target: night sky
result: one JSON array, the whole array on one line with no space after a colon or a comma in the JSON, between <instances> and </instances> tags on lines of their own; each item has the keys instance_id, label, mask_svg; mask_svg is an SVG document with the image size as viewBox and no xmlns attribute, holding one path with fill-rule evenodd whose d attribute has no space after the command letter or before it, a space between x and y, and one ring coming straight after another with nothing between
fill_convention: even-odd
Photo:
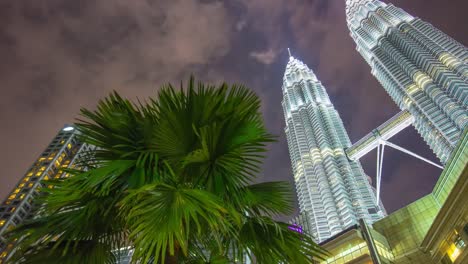
<instances>
[{"instance_id":1,"label":"night sky","mask_svg":"<svg viewBox=\"0 0 468 264\"><path fill-rule=\"evenodd\" d=\"M263 101L262 109L269 130L279 136L279 142L271 145L260 180L293 180L284 132L284 122L281 106L281 89L283 72L288 59L286 48L290 47L294 56L307 64L323 83L340 114L352 141L356 141L399 111L397 107L370 73L370 68L356 51L345 22L345 0L235 0L231 1L191 0L140 1L134 0L97 1L87 0L50 0L46 1L2 0L0 5L0 144L4 150L0 152L0 198L4 198L64 124L74 122L80 107L94 107L99 99L115 90L132 99L153 96L162 83L186 81L192 72L198 80L218 83L223 80L245 84L256 91ZM441 170L401 153L387 148L384 161L382 191L384 206L391 212L430 192ZM411 14L431 23L466 46L468 42L466 11L468 7L467 0L393 0L392 3L404 9ZM435 161L434 155L412 127L389 140ZM367 174L374 178L376 158L375 151L362 158L362 163Z\"/></svg>"}]
</instances>

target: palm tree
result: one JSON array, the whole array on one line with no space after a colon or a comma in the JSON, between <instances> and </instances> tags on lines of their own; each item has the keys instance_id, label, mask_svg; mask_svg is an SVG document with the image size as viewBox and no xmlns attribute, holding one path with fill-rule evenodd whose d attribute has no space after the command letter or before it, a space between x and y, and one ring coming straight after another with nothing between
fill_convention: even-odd
<instances>
[{"instance_id":1,"label":"palm tree","mask_svg":"<svg viewBox=\"0 0 468 264\"><path fill-rule=\"evenodd\" d=\"M242 86L222 84L218 87L195 84L192 77L185 89L176 90L170 84L161 88L156 98L134 104L115 93L99 102L96 110L81 109L81 116L76 125L85 143L98 147L83 157L75 168L67 170L72 177L49 181L46 185L54 187L43 189L44 197L38 202L41 209L39 216L14 230L11 237L19 242L14 260L20 263L116 263L116 249L131 246L134 250L133 261L141 263L226 263L241 262L246 255L256 259L257 263L311 263L312 258L322 258L326 253L315 244L310 237L290 230L287 224L272 219L279 214L291 214L293 208L293 195L291 187L285 182L254 183L268 144L275 138L266 131L260 111L260 100L253 92Z\"/></svg>"}]
</instances>

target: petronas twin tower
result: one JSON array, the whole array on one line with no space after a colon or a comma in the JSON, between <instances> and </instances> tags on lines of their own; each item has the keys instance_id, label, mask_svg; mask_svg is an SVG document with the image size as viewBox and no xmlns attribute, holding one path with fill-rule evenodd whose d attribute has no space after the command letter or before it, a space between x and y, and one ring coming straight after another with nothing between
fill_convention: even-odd
<instances>
[{"instance_id":1,"label":"petronas twin tower","mask_svg":"<svg viewBox=\"0 0 468 264\"><path fill-rule=\"evenodd\" d=\"M447 161L468 122L467 108L468 104L468 53L465 47L429 24L413 17L395 6L374 0L346 0L346 13L348 26L357 45L357 50L371 66L371 71L401 110L407 110L414 118L413 125L443 163ZM360 218L371 224L385 215L385 211L378 200L359 162L348 159L345 151L351 144L339 115L330 100L325 89L315 75L304 63L290 56L283 79L283 107L286 123L285 131L287 138L301 214L308 218L312 234L319 243L352 225L357 224Z\"/></svg>"},{"instance_id":2,"label":"petronas twin tower","mask_svg":"<svg viewBox=\"0 0 468 264\"><path fill-rule=\"evenodd\" d=\"M387 5L380 1L370 0L348 0L346 9L348 25L352 37L357 44L357 49L372 68L372 73L379 81L397 105L411 113L415 120L414 125L416 129L443 163L447 161L468 121L467 113L468 95L468 55L466 47L451 38L428 23L413 17L404 11L392 5Z\"/></svg>"},{"instance_id":3,"label":"petronas twin tower","mask_svg":"<svg viewBox=\"0 0 468 264\"><path fill-rule=\"evenodd\" d=\"M283 80L283 106L286 122L285 130L289 148L298 198L301 212L306 214L310 221L313 236L319 241L326 239L348 227L356 223L361 218L365 219L369 224L383 216L377 205L371 187L359 163L349 161L345 154L345 148L352 146L338 113L332 104L323 86L308 67L297 59L290 57Z\"/></svg>"}]
</instances>

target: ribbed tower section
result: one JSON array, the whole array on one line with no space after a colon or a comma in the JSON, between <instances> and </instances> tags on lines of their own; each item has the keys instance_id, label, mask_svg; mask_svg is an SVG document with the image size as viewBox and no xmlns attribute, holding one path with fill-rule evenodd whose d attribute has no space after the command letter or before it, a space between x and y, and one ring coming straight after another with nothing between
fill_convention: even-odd
<instances>
[{"instance_id":1,"label":"ribbed tower section","mask_svg":"<svg viewBox=\"0 0 468 264\"><path fill-rule=\"evenodd\" d=\"M454 149L462 133L468 122L467 112L468 100L468 53L466 47L459 43L428 23L413 17L400 8L375 0L347 0L346 7L347 22L352 38L356 41L358 51L372 68L372 73L378 80L394 101L402 109L406 109L413 115L415 120L414 124L415 128L442 162L445 163Z\"/></svg>"},{"instance_id":2,"label":"ribbed tower section","mask_svg":"<svg viewBox=\"0 0 468 264\"><path fill-rule=\"evenodd\" d=\"M383 216L383 211L377 205L374 194L360 163L347 160L344 149L352 145L339 115L332 104L323 86L317 79L313 72L302 62L290 56L283 79L283 99L282 104L286 122L285 130L292 164L297 194L301 213L308 216L311 224L312 234L319 243L352 225L358 223L358 219L363 219L370 224Z\"/></svg>"}]
</instances>

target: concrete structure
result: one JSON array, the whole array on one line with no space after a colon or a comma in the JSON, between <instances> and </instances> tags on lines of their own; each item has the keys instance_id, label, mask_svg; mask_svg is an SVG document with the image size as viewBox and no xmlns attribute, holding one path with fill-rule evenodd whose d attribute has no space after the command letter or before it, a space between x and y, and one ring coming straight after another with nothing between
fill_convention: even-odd
<instances>
[{"instance_id":1,"label":"concrete structure","mask_svg":"<svg viewBox=\"0 0 468 264\"><path fill-rule=\"evenodd\" d=\"M319 242L328 238L357 223L359 219L363 219L370 224L382 217L384 212L380 207L359 161L350 161L345 154L345 149L352 145L338 113L331 102L325 89L312 71L302 62L290 56L283 79L283 99L282 103L286 124L285 130L293 169L295 184L301 212L307 212L311 226L311 235Z\"/></svg>"},{"instance_id":2,"label":"concrete structure","mask_svg":"<svg viewBox=\"0 0 468 264\"><path fill-rule=\"evenodd\" d=\"M403 10L392 5L376 0L346 0L346 7L347 23L352 37L357 45L357 50L371 67L371 71L394 101L401 109L409 112L414 118L413 125L444 165L459 141L462 132L468 123L468 64L468 53L465 47L431 25L410 15Z\"/></svg>"},{"instance_id":3,"label":"concrete structure","mask_svg":"<svg viewBox=\"0 0 468 264\"><path fill-rule=\"evenodd\" d=\"M5 259L7 258L14 248L14 244L8 242L4 235L7 231L20 224L25 220L33 217L37 210L34 204L34 200L39 194L39 188L43 188L47 187L45 180L69 176L60 169L72 166L78 154L87 147L77 139L77 131L71 126L65 126L55 137L49 145L28 170L10 194L6 198L0 206L0 263L4 263Z\"/></svg>"}]
</instances>

